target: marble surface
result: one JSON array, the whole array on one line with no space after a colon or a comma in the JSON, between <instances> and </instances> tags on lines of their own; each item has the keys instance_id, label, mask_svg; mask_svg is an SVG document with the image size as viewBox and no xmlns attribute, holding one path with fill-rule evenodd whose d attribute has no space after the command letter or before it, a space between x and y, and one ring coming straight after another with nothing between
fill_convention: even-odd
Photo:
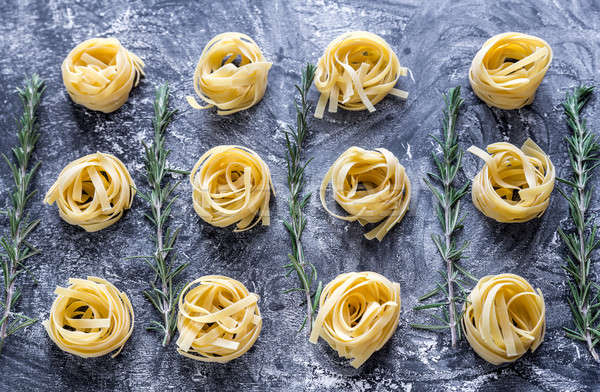
<instances>
[{"instance_id":1,"label":"marble surface","mask_svg":"<svg viewBox=\"0 0 600 392\"><path fill-rule=\"evenodd\" d=\"M136 329L120 356L86 360L61 352L48 338L40 322L10 339L0 357L0 391L147 391L211 390L222 391L269 390L304 391L421 391L454 390L477 391L572 391L599 390L600 367L592 362L584 346L567 339L560 328L570 324L565 276L560 267L565 250L555 231L558 225L569 227L566 203L555 190L548 212L541 218L525 224L499 224L485 218L465 200L466 227L461 236L471 240L465 265L478 276L503 272L519 273L544 292L547 305L547 337L539 350L506 367L495 367L481 360L464 340L451 350L448 335L412 330L408 323L425 321L428 313L412 311L418 297L433 285L442 264L429 235L440 230L432 212L432 198L421 179L431 167L432 140L427 135L439 132L443 92L454 85L462 85L465 102L458 124L461 147L483 146L496 141L522 142L530 136L551 156L560 176L570 175L564 136L568 133L560 104L566 92L580 83L599 84L600 36L600 4L597 0L465 1L380 1L252 0L223 2L129 1L3 0L0 5L0 104L0 152L7 153L15 141L15 114L22 110L15 89L26 75L37 72L48 81L40 113L42 136L34 157L44 162L33 184L39 191L29 209L43 221L30 240L44 251L28 263L37 284L23 278L24 297L18 310L45 320L57 285L65 285L68 278L101 275L129 294L136 312ZM171 166L189 170L200 155L213 145L237 143L255 149L270 166L278 196L271 204L272 226L240 234L206 225L192 212L190 184L183 180L171 223L184 227L177 245L181 259L192 262L182 278L187 281L204 274L225 274L242 281L259 296L265 325L255 346L242 358L225 365L197 363L177 355L173 346L160 347L159 337L143 328L157 315L142 294L152 274L145 264L124 257L150 252L152 226L142 218L148 207L139 197L121 221L99 233L87 233L60 220L56 208L42 205L42 196L69 161L96 151L110 152L122 159L140 186L144 187L141 141L150 141L154 87L167 80L172 87L172 106L180 110L167 136ZM410 213L380 243L364 240L360 225L333 219L322 209L316 193L310 199L304 249L326 283L342 271L373 270L401 283L403 304L400 326L391 340L358 371L346 365L326 344L310 345L303 333L295 333L304 316L300 296L281 293L296 282L283 276L289 239L281 222L287 216L284 129L294 123L293 90L303 63L316 61L330 40L349 30L368 30L384 37L413 72L414 82L404 77L398 86L411 92L407 102L388 96L373 113L343 111L312 122L306 155L315 158L306 171L308 189L316 192L327 167L349 146L384 147L396 154L407 170L414 187ZM227 30L245 32L255 39L273 64L264 100L250 110L228 117L218 117L214 111L194 111L183 98L192 92L192 74L201 50L210 37ZM488 37L510 30L538 35L551 43L555 57L532 106L516 111L492 110L476 98L469 87L467 73L472 57ZM120 38L124 46L145 59L147 76L119 111L105 116L72 104L61 82L60 64L71 48L83 40L96 36ZM594 98L585 112L593 131L600 127L600 99ZM460 181L474 176L482 162L466 155ZM0 199L4 205L12 181L5 165L0 172ZM600 201L594 193L592 208L596 214ZM309 96L315 102L318 96L314 88Z\"/></svg>"}]
</instances>

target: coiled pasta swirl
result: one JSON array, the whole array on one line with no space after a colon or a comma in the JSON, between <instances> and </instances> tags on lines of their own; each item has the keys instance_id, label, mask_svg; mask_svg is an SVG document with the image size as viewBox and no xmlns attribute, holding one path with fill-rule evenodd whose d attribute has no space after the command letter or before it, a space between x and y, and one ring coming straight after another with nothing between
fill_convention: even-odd
<instances>
[{"instance_id":1,"label":"coiled pasta swirl","mask_svg":"<svg viewBox=\"0 0 600 392\"><path fill-rule=\"evenodd\" d=\"M408 209L411 195L411 185L404 168L393 154L385 148L380 148L370 151L357 147L351 147L342 154L329 169L321 183L320 194L321 203L327 212L337 218L349 221L357 221L362 225L369 223L375 223L384 219L386 220L365 234L366 238L370 240L376 237L380 242L390 229L403 218ZM326 192L329 182L331 182L334 199L350 216L341 216L334 213L326 206Z\"/></svg>"},{"instance_id":2,"label":"coiled pasta swirl","mask_svg":"<svg viewBox=\"0 0 600 392\"><path fill-rule=\"evenodd\" d=\"M347 110L359 111L367 109L371 112L375 111L374 105L390 94L403 98L407 98L409 93L394 88L400 76L406 76L409 70L401 66L396 54L386 41L378 35L363 31L355 31L343 34L332 41L327 47L323 55L318 62L314 80L315 85L321 95L315 110L315 117L322 118L327 101L329 101L328 112L336 112L338 105Z\"/></svg>"},{"instance_id":3,"label":"coiled pasta swirl","mask_svg":"<svg viewBox=\"0 0 600 392\"><path fill-rule=\"evenodd\" d=\"M237 223L235 232L249 230L261 221L263 225L270 225L269 207L270 191L273 187L269 168L256 152L244 147L232 145L215 146L200 157L191 172L190 179L193 189L193 205L196 212L204 221L214 226L224 227Z\"/></svg>"},{"instance_id":4,"label":"coiled pasta swirl","mask_svg":"<svg viewBox=\"0 0 600 392\"><path fill-rule=\"evenodd\" d=\"M123 163L117 158L110 154L97 152L78 159L68 164L61 172L56 181L48 191L43 201L51 206L56 201L61 218L70 224L79 226L89 232L94 232L107 227L115 223L122 217L124 210L130 208L135 194L135 184Z\"/></svg>"},{"instance_id":5,"label":"coiled pasta swirl","mask_svg":"<svg viewBox=\"0 0 600 392\"><path fill-rule=\"evenodd\" d=\"M469 80L475 94L488 105L504 109L517 109L532 103L537 89L543 79L552 60L552 49L545 41L537 37L519 33L511 32L496 35L490 38L477 53L472 62L469 73Z\"/></svg>"},{"instance_id":6,"label":"coiled pasta swirl","mask_svg":"<svg viewBox=\"0 0 600 392\"><path fill-rule=\"evenodd\" d=\"M536 290L522 277L512 274L489 275L481 279L469 295L464 310L462 321L462 325L465 336L471 346L480 357L489 362L496 365L509 362L514 362L528 351L534 352L543 341L545 330L545 304L541 290Z\"/></svg>"},{"instance_id":7,"label":"coiled pasta swirl","mask_svg":"<svg viewBox=\"0 0 600 392\"><path fill-rule=\"evenodd\" d=\"M549 157L531 139L527 139L521 149L509 143L504 142L494 143L487 146L488 153L474 146L469 147L468 151L476 155L485 161L484 166L474 179L472 185L472 199L475 206L485 215L499 222L510 223L526 222L542 215L548 207L555 180L555 169Z\"/></svg>"},{"instance_id":8,"label":"coiled pasta swirl","mask_svg":"<svg viewBox=\"0 0 600 392\"><path fill-rule=\"evenodd\" d=\"M381 348L390 339L397 327L399 320L401 306L400 287L398 283L392 282L383 276L374 272L353 272L341 274L325 286L320 297L320 308L314 323L309 342L316 344L319 336L326 340L331 347L338 352L339 357L352 359L350 364L356 368L360 367L373 353Z\"/></svg>"},{"instance_id":9,"label":"coiled pasta swirl","mask_svg":"<svg viewBox=\"0 0 600 392\"><path fill-rule=\"evenodd\" d=\"M143 69L145 65L139 57L125 49L116 38L94 38L85 41L75 47L63 61L61 69L64 84L71 98L75 103L80 104L89 109L109 113L119 109L127 100L132 87L138 85L140 77L145 75Z\"/></svg>"},{"instance_id":10,"label":"coiled pasta swirl","mask_svg":"<svg viewBox=\"0 0 600 392\"><path fill-rule=\"evenodd\" d=\"M179 300L178 323L179 337L176 343L180 354L199 361L225 363L239 357L248 351L256 341L261 331L262 321L258 305L259 296L249 292L241 282L224 276L211 275L202 277L190 283L182 290Z\"/></svg>"},{"instance_id":11,"label":"coiled pasta swirl","mask_svg":"<svg viewBox=\"0 0 600 392\"><path fill-rule=\"evenodd\" d=\"M69 288L58 287L54 290L57 297L54 301L50 310L50 317L43 324L49 336L56 345L62 350L84 358L98 357L117 350L111 357L117 356L132 333L134 325L134 312L130 301L126 294L120 291L112 284L104 279L90 276L85 279L69 278Z\"/></svg>"},{"instance_id":12,"label":"coiled pasta swirl","mask_svg":"<svg viewBox=\"0 0 600 392\"><path fill-rule=\"evenodd\" d=\"M252 107L263 98L268 82L268 73L272 64L265 59L260 49L253 39L243 33L228 32L217 35L204 48L194 72L194 87L196 94L208 104L201 107L192 95L187 97L188 104L197 109L206 109L214 106L218 108L217 115L229 115Z\"/></svg>"}]
</instances>

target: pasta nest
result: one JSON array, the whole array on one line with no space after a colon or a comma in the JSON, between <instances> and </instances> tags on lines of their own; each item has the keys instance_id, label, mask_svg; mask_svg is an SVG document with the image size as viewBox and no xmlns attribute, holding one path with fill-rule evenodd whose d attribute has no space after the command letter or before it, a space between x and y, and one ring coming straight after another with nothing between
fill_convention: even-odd
<instances>
[{"instance_id":1,"label":"pasta nest","mask_svg":"<svg viewBox=\"0 0 600 392\"><path fill-rule=\"evenodd\" d=\"M145 64L139 57L125 49L116 38L94 38L85 41L75 47L68 55L62 63L62 72L63 82L72 100L76 103L84 106L89 109L109 113L119 109L127 100L132 87L138 85L141 76L145 75L143 69Z\"/></svg>"},{"instance_id":2,"label":"pasta nest","mask_svg":"<svg viewBox=\"0 0 600 392\"><path fill-rule=\"evenodd\" d=\"M469 80L475 94L488 105L504 109L518 109L533 102L537 88L541 83L552 60L552 50L548 43L537 37L519 33L511 32L496 35L488 40L477 53L472 62L469 73Z\"/></svg>"},{"instance_id":3,"label":"pasta nest","mask_svg":"<svg viewBox=\"0 0 600 392\"><path fill-rule=\"evenodd\" d=\"M130 301L126 294L120 291L112 284L104 279L90 276L85 279L69 278L69 288L57 287L54 292L57 296L51 306L49 319L42 322L51 340L62 350L83 358L98 357L117 350L112 356L113 358L119 354L132 333L134 325L134 312Z\"/></svg>"},{"instance_id":4,"label":"pasta nest","mask_svg":"<svg viewBox=\"0 0 600 392\"><path fill-rule=\"evenodd\" d=\"M357 221L362 225L369 223L375 223L385 219L382 223L365 234L366 238L370 240L376 237L380 242L390 229L402 219L408 209L411 195L411 184L404 168L393 154L385 148L381 148L371 151L356 147L350 147L335 161L326 174L321 184L320 191L321 202L326 211L334 217L348 221ZM335 200L350 216L341 216L334 213L326 206L326 191L330 181Z\"/></svg>"},{"instance_id":5,"label":"pasta nest","mask_svg":"<svg viewBox=\"0 0 600 392\"><path fill-rule=\"evenodd\" d=\"M344 109L354 111L364 110L375 111L374 105L383 99L386 95L390 94L406 99L409 93L394 88L400 76L406 76L409 72L408 68L402 67L395 52L384 39L373 33L362 31L356 31L343 34L332 41L327 47L323 55L318 61L314 81L316 87L321 94L315 112L315 117L322 118L328 100L329 102L328 112L337 112L338 105Z\"/></svg>"},{"instance_id":6,"label":"pasta nest","mask_svg":"<svg viewBox=\"0 0 600 392\"><path fill-rule=\"evenodd\" d=\"M320 297L320 308L314 323L309 341L316 344L320 335L341 357L353 360L349 363L355 368L359 368L373 353L381 348L392 336L398 325L401 307L400 285L374 272L352 272L341 274L325 286Z\"/></svg>"},{"instance_id":7,"label":"pasta nest","mask_svg":"<svg viewBox=\"0 0 600 392\"><path fill-rule=\"evenodd\" d=\"M218 35L209 41L202 52L194 73L194 87L196 94L208 104L201 107L192 95L186 98L189 104L196 109L204 109L216 106L218 115L229 115L250 108L256 104L263 98L268 82L268 72L273 64L266 60L256 42L245 34L233 32L226 32Z\"/></svg>"},{"instance_id":8,"label":"pasta nest","mask_svg":"<svg viewBox=\"0 0 600 392\"><path fill-rule=\"evenodd\" d=\"M542 215L548 207L555 180L555 169L549 157L531 139L527 139L520 149L512 144L504 142L494 143L487 146L488 153L474 146L469 147L468 151L476 155L485 161L484 166L474 179L472 185L472 199L475 206L485 215L499 222L508 223L518 223L528 221Z\"/></svg>"},{"instance_id":9,"label":"pasta nest","mask_svg":"<svg viewBox=\"0 0 600 392\"><path fill-rule=\"evenodd\" d=\"M179 307L177 325L180 336L176 342L179 354L199 361L225 363L241 356L251 348L259 336L262 326L262 320L258 305L259 296L249 292L241 282L224 276L211 275L202 277L190 283L183 289L179 298Z\"/></svg>"},{"instance_id":10,"label":"pasta nest","mask_svg":"<svg viewBox=\"0 0 600 392\"><path fill-rule=\"evenodd\" d=\"M524 278L513 274L502 274L482 277L469 295L465 304L462 320L463 331L470 345L480 357L489 362L496 365L515 361L528 351L534 352L544 339L545 329L545 305L542 293L539 289L535 290Z\"/></svg>"},{"instance_id":11,"label":"pasta nest","mask_svg":"<svg viewBox=\"0 0 600 392\"><path fill-rule=\"evenodd\" d=\"M61 172L56 181L48 191L43 202L51 205L56 202L61 218L70 224L79 226L89 232L94 232L107 227L115 223L122 217L124 210L130 208L135 194L135 184L123 163L117 158L110 154L97 152L78 159L68 164Z\"/></svg>"},{"instance_id":12,"label":"pasta nest","mask_svg":"<svg viewBox=\"0 0 600 392\"><path fill-rule=\"evenodd\" d=\"M244 147L232 145L220 145L212 148L200 157L191 172L190 179L193 189L193 205L196 212L205 222L217 227L225 227L237 222L235 233L250 229L260 222L267 227L270 223L269 203L271 188L274 192L269 168L256 152Z\"/></svg>"}]
</instances>

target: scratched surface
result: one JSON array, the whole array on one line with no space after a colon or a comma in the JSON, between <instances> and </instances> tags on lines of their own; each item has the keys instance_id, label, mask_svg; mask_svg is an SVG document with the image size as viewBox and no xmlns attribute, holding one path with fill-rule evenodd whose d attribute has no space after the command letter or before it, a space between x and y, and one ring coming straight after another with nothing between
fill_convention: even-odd
<instances>
[{"instance_id":1,"label":"scratched surface","mask_svg":"<svg viewBox=\"0 0 600 392\"><path fill-rule=\"evenodd\" d=\"M443 91L452 86L462 85L465 104L458 125L461 147L480 146L503 140L519 144L531 136L551 157L560 175L569 175L565 142L566 127L560 104L565 92L582 82L599 84L600 4L596 1L377 1L251 0L226 2L129 1L3 0L0 4L0 104L0 151L6 154L15 142L14 115L22 110L14 90L28 73L37 72L48 81L40 114L42 135L35 157L44 163L33 184L39 191L29 209L43 221L30 240L44 251L28 265L38 284L22 278L24 297L17 310L45 320L57 285L65 285L68 277L103 276L130 295L137 316L133 335L118 358L83 359L64 353L54 346L39 323L11 338L0 357L0 391L40 390L151 391L177 390L402 391L465 390L566 391L597 390L600 373L583 346L565 338L561 327L570 324L565 277L560 267L565 250L555 232L558 225L568 225L566 204L555 190L548 213L540 219L521 225L498 224L485 218L465 200L466 228L461 237L470 239L468 267L476 276L504 272L519 273L544 292L547 306L547 337L537 352L500 369L479 359L464 340L450 350L448 335L412 330L408 323L426 321L426 313L411 311L418 297L434 284L441 263L429 235L439 229L432 213L432 198L420 179L432 167L430 133L439 131ZM40 200L61 169L70 161L95 151L110 152L123 160L140 187L144 187L141 141L150 141L154 87L167 80L172 87L172 103L179 111L167 138L172 166L188 170L205 150L219 144L240 144L255 149L270 166L278 196L271 204L272 226L240 234L206 225L192 212L190 183L183 181L171 223L184 228L177 244L180 258L192 262L182 280L189 280L205 274L224 274L240 280L259 295L265 325L256 344L245 356L226 365L201 364L177 355L173 345L162 349L158 337L143 328L157 315L142 295L152 275L146 265L124 257L151 252L151 225L142 217L148 206L139 198L120 222L98 233L89 234L60 220L55 207L44 206ZM390 96L377 105L376 113L342 112L312 122L306 155L315 158L307 170L308 190L316 191L327 167L349 146L384 147L396 154L407 169L414 187L410 214L379 243L364 240L362 227L327 216L314 192L307 210L309 221L304 238L306 252L326 282L344 271L373 270L401 283L403 304L401 323L393 338L358 371L350 367L322 342L314 347L303 334L295 334L304 313L298 296L281 293L296 282L283 274L289 243L281 221L287 216L283 130L294 122L292 93L303 63L316 61L330 40L349 30L369 30L384 37L413 72L414 82L404 77L398 86L411 92L406 103ZM215 34L230 30L252 35L273 63L264 100L250 110L222 119L212 111L190 110L183 97L192 93L192 73L204 44ZM475 52L490 35L511 30L537 35L551 43L555 57L532 106L516 111L491 110L476 98L468 86L467 71ZM71 48L83 40L93 37L118 37L125 47L145 59L147 76L122 108L109 116L73 105L61 84L60 64ZM600 128L600 99L594 98L586 111L592 130ZM7 166L0 166L0 200L4 206L11 182ZM468 155L460 180L473 177L482 163ZM591 204L595 213L600 203L595 194Z\"/></svg>"}]
</instances>

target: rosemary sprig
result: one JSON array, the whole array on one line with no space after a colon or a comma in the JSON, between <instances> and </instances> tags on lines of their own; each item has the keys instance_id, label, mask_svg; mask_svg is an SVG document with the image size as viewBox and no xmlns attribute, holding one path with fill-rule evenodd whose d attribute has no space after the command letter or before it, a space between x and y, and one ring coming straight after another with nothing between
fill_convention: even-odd
<instances>
[{"instance_id":1,"label":"rosemary sprig","mask_svg":"<svg viewBox=\"0 0 600 392\"><path fill-rule=\"evenodd\" d=\"M454 238L457 231L461 229L464 217L460 217L460 199L468 192L469 182L458 188L452 185L461 166L463 154L458 145L458 138L455 130L459 109L463 102L460 93L460 87L451 88L444 96L445 106L441 139L431 135L443 152L441 158L433 151L432 156L438 172L434 173L428 172L424 180L436 199L435 210L444 235L432 234L431 237L444 261L446 266L446 271L439 271L443 282L437 283L434 289L421 297L418 301L424 301L440 294L444 294L444 299L438 302L417 306L414 310L435 309L441 309L444 317L432 316L442 324L431 325L427 324L411 324L415 328L430 330L450 329L452 347L456 347L457 338L460 339L461 334L459 322L460 312L456 309L460 302L464 302L469 291L464 287L469 285L461 279L466 278L477 281L474 277L458 264L459 260L463 257L463 252L469 243L466 241L458 247ZM462 298L457 298L456 289L460 292ZM433 180L439 183L439 187L433 186Z\"/></svg>"},{"instance_id":2,"label":"rosemary sprig","mask_svg":"<svg viewBox=\"0 0 600 392\"><path fill-rule=\"evenodd\" d=\"M590 279L591 253L600 243L600 239L596 238L598 226L592 223L593 217L587 215L592 194L589 188L588 183L592 170L599 165L600 153L600 147L595 136L587 129L586 121L580 118L581 112L593 92L593 87L584 86L575 89L572 94L567 93L563 106L567 119L567 123L573 134L566 137L568 144L568 152L573 172L571 180L557 178L573 189L570 195L559 188L560 193L565 197L569 204L569 211L575 227L575 232L567 234L559 227L558 232L569 250L569 254L566 258L567 263L563 268L570 278L568 283L572 297L569 302L575 329L564 327L567 337L585 342L592 356L596 362L600 362L598 354L595 347L600 339L600 287Z\"/></svg>"},{"instance_id":3,"label":"rosemary sprig","mask_svg":"<svg viewBox=\"0 0 600 392\"><path fill-rule=\"evenodd\" d=\"M312 105L307 101L306 97L314 79L315 71L314 65L308 63L302 72L301 85L294 85L300 95L300 102L295 102L296 114L296 128L291 127L286 131L287 161L288 176L287 181L290 193L289 204L290 221L283 222L290 235L292 252L288 255L290 262L284 266L288 271L287 276L296 271L301 287L290 289L285 292L299 291L304 293L306 305L306 316L300 330L308 323L308 334L311 332L313 315L316 310L322 289L322 282L318 280L317 270L313 264L305 259L301 238L307 222L302 210L307 204L311 194L301 195L304 184L304 171L310 160L302 164L302 146L308 131L307 117Z\"/></svg>"},{"instance_id":4,"label":"rosemary sprig","mask_svg":"<svg viewBox=\"0 0 600 392\"><path fill-rule=\"evenodd\" d=\"M145 158L146 178L151 190L147 193L139 192L140 196L150 204L151 214L145 214L146 218L155 225L156 231L152 237L155 243L155 252L150 256L133 256L146 262L155 273L155 277L150 283L151 289L145 290L144 294L160 314L161 320L151 322L147 329L157 331L163 335L162 345L167 346L176 332L177 322L177 302L179 289L175 287L175 279L190 263L185 263L175 266L176 256L174 252L174 245L179 234L180 228L174 230L166 225L170 215L173 204L177 197L171 197L173 191L179 185L180 180L172 184L164 179L167 172L180 172L167 168L167 159L171 151L164 148L165 132L176 111L168 109L169 91L168 83L157 87L154 104L154 117L153 121L154 135L153 143L149 146L142 142L145 150Z\"/></svg>"},{"instance_id":5,"label":"rosemary sprig","mask_svg":"<svg viewBox=\"0 0 600 392\"><path fill-rule=\"evenodd\" d=\"M20 144L12 149L16 163L3 154L4 158L11 170L15 186L10 195L11 204L4 213L8 216L10 231L10 235L0 238L0 244L2 248L0 255L0 262L4 283L4 298L0 305L0 353L7 338L18 331L38 321L21 313L13 312L21 296L21 291L16 285L16 279L21 273L28 271L24 264L25 260L39 253L38 249L27 240L28 235L39 225L40 219L31 220L25 212L27 203L37 191L28 192L31 180L39 167L39 161L28 171L32 154L40 136L36 123L37 119L36 113L42 95L45 89L44 82L37 74L33 74L31 78L26 81L23 89L16 88L24 107L24 111L18 122L17 136Z\"/></svg>"}]
</instances>

